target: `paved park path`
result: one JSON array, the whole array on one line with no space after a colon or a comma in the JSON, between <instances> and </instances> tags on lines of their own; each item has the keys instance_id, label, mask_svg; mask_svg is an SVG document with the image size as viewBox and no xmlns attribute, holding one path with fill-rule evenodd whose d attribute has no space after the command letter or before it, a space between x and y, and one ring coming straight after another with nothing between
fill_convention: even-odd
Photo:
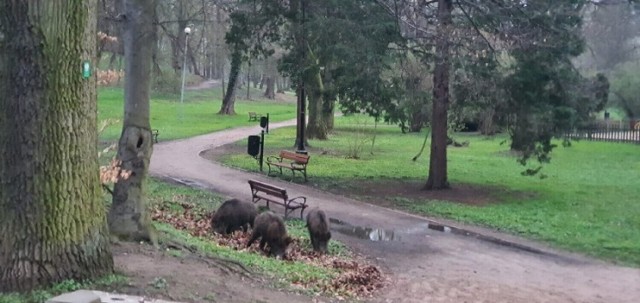
<instances>
[{"instance_id":1,"label":"paved park path","mask_svg":"<svg viewBox=\"0 0 640 303\"><path fill-rule=\"evenodd\" d=\"M155 144L150 170L152 176L176 180L190 185L209 189L230 197L250 199L249 179L261 180L288 189L290 196L307 195L310 207L319 206L332 218L348 224L332 224L336 231L334 237L346 243L355 250L373 259L391 274L393 284L379 293L371 302L528 302L640 303L640 269L622 267L564 252L559 252L539 244L489 230L472 227L461 227L461 231L468 230L471 235L455 232L443 232L428 228L433 220L383 208L263 175L232 169L202 158L201 152L240 140L245 140L248 135L259 133L259 126L232 129L186 139ZM294 120L272 124L270 129L276 132L278 127L293 125ZM349 231L368 234L368 239L346 235ZM456 223L438 220L456 229ZM313 157L310 166L310 177L313 178ZM381 238L389 241L371 241ZM282 213L282 209L273 209Z\"/></svg>"}]
</instances>

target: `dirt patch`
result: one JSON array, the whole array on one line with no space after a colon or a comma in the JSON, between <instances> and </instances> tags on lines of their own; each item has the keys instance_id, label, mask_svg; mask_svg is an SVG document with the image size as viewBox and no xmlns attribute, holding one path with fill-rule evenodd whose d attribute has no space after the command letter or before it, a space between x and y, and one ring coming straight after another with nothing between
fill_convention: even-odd
<instances>
[{"instance_id":1,"label":"dirt patch","mask_svg":"<svg viewBox=\"0 0 640 303\"><path fill-rule=\"evenodd\" d=\"M450 189L446 190L434 190L432 191L424 190L425 181L405 180L377 180L373 181L359 180L355 180L349 183L347 187L340 187L328 188L331 192L347 196L360 197L368 197L365 201L372 202L379 205L391 206L394 204L393 199L400 198L414 200L433 200L457 202L472 205L480 206L499 202L497 196L501 195L493 188L464 184L457 184Z\"/></svg>"},{"instance_id":2,"label":"dirt patch","mask_svg":"<svg viewBox=\"0 0 640 303\"><path fill-rule=\"evenodd\" d=\"M112 246L112 250L117 272L127 276L130 280L129 285L110 291L153 298L187 302L281 302L285 303L302 302L324 302L329 300L321 298L312 298L283 290L268 287L270 281L257 275L251 279L225 272L212 265L212 261L184 253L180 256L175 256L170 252L158 250L148 244L124 243L119 243Z\"/></svg>"}]
</instances>

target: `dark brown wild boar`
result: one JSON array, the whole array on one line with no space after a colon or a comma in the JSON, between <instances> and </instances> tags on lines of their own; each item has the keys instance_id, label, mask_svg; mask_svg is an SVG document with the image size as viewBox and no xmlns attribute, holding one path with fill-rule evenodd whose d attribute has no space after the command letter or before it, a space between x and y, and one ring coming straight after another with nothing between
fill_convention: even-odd
<instances>
[{"instance_id":1,"label":"dark brown wild boar","mask_svg":"<svg viewBox=\"0 0 640 303\"><path fill-rule=\"evenodd\" d=\"M253 227L253 222L257 215L257 209L253 203L236 199L232 199L226 201L220 206L211 219L211 226L214 232L221 234L228 234L241 229L246 232L247 230L247 225Z\"/></svg>"},{"instance_id":2,"label":"dark brown wild boar","mask_svg":"<svg viewBox=\"0 0 640 303\"><path fill-rule=\"evenodd\" d=\"M285 256L287 247L293 241L287 234L286 228L282 219L270 211L266 211L257 216L254 222L254 226L252 235L247 245L248 248L256 239L261 238L259 248L265 252L265 244L269 245L268 255L278 258L282 258Z\"/></svg>"},{"instance_id":3,"label":"dark brown wild boar","mask_svg":"<svg viewBox=\"0 0 640 303\"><path fill-rule=\"evenodd\" d=\"M313 208L308 214L306 218L308 231L309 231L310 238L314 251L324 253L328 252L327 246L329 241L331 237L331 233L329 230L329 223L325 212L317 208Z\"/></svg>"}]
</instances>

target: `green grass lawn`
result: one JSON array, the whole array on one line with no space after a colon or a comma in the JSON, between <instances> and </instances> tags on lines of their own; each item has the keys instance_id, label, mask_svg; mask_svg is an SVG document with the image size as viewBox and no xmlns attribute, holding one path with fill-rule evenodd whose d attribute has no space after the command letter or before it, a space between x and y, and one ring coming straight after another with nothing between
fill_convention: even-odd
<instances>
[{"instance_id":1,"label":"green grass lawn","mask_svg":"<svg viewBox=\"0 0 640 303\"><path fill-rule=\"evenodd\" d=\"M640 266L640 145L597 142L574 142L570 148L559 147L553 152L551 163L545 166L541 172L547 178L527 177L520 174L524 169L508 151L508 144L501 144L507 137L501 136L490 138L468 134L455 134L458 141L470 141L469 148L449 148L449 178L453 186L462 183L507 189L507 193L497 199L501 202L479 207L443 201L409 199L402 197L389 197L395 206L412 212L444 217L466 222L488 226L548 242L564 248L631 265ZM310 184L323 188L347 186L358 180L374 180L383 182L387 179L423 182L427 178L429 149L416 162L410 161L420 148L424 134L401 134L396 126L379 125L373 150L371 149L372 123L361 118L345 117L336 119L336 130L327 141L310 141L311 160L309 166ZM295 128L273 130L266 138L266 154L273 154L282 149L290 149L295 133ZM243 154L223 156L224 163L253 171L257 170L255 160ZM348 157L358 148L360 159Z\"/></svg>"},{"instance_id":2,"label":"green grass lawn","mask_svg":"<svg viewBox=\"0 0 640 303\"><path fill-rule=\"evenodd\" d=\"M253 101L239 100L243 95L235 102L236 116L225 116L217 115L221 105L221 88L194 91L188 90L185 93L184 103L180 104L180 96L167 94L159 95L153 95L151 99L151 127L159 130L159 141L183 138L208 133L213 131L242 126L257 125L255 121L248 121L248 112L252 111L264 114L269 113L271 123L295 118L295 103L289 103L260 99ZM121 122L108 127L101 135L101 140L114 141L119 138L122 128L122 119L124 107L123 102L123 89L116 87L105 87L98 90L98 106L99 120L117 119ZM255 89L253 95L259 95Z\"/></svg>"}]
</instances>

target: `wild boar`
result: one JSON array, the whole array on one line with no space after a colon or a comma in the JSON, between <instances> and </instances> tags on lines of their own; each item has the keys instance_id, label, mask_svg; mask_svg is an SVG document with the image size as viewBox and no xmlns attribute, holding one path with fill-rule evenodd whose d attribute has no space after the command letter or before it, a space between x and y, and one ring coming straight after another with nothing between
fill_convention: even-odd
<instances>
[{"instance_id":1,"label":"wild boar","mask_svg":"<svg viewBox=\"0 0 640 303\"><path fill-rule=\"evenodd\" d=\"M247 230L247 225L253 227L253 223L257 215L257 209L253 203L236 199L232 199L226 201L220 206L211 219L211 226L214 232L221 234L228 234L241 229L246 232Z\"/></svg>"},{"instance_id":2,"label":"wild boar","mask_svg":"<svg viewBox=\"0 0 640 303\"><path fill-rule=\"evenodd\" d=\"M307 228L309 232L310 238L314 251L322 253L326 253L328 251L327 246L329 241L331 237L331 233L329 230L329 223L325 212L317 208L313 208L308 214L306 218Z\"/></svg>"},{"instance_id":3,"label":"wild boar","mask_svg":"<svg viewBox=\"0 0 640 303\"><path fill-rule=\"evenodd\" d=\"M288 236L284 222L281 218L270 211L267 211L260 214L255 218L253 232L251 237L247 245L248 248L256 239L261 238L259 248L265 252L265 244L268 244L269 248L267 252L269 256L274 256L277 258L282 258L285 256L288 245L292 242L292 238Z\"/></svg>"}]
</instances>

